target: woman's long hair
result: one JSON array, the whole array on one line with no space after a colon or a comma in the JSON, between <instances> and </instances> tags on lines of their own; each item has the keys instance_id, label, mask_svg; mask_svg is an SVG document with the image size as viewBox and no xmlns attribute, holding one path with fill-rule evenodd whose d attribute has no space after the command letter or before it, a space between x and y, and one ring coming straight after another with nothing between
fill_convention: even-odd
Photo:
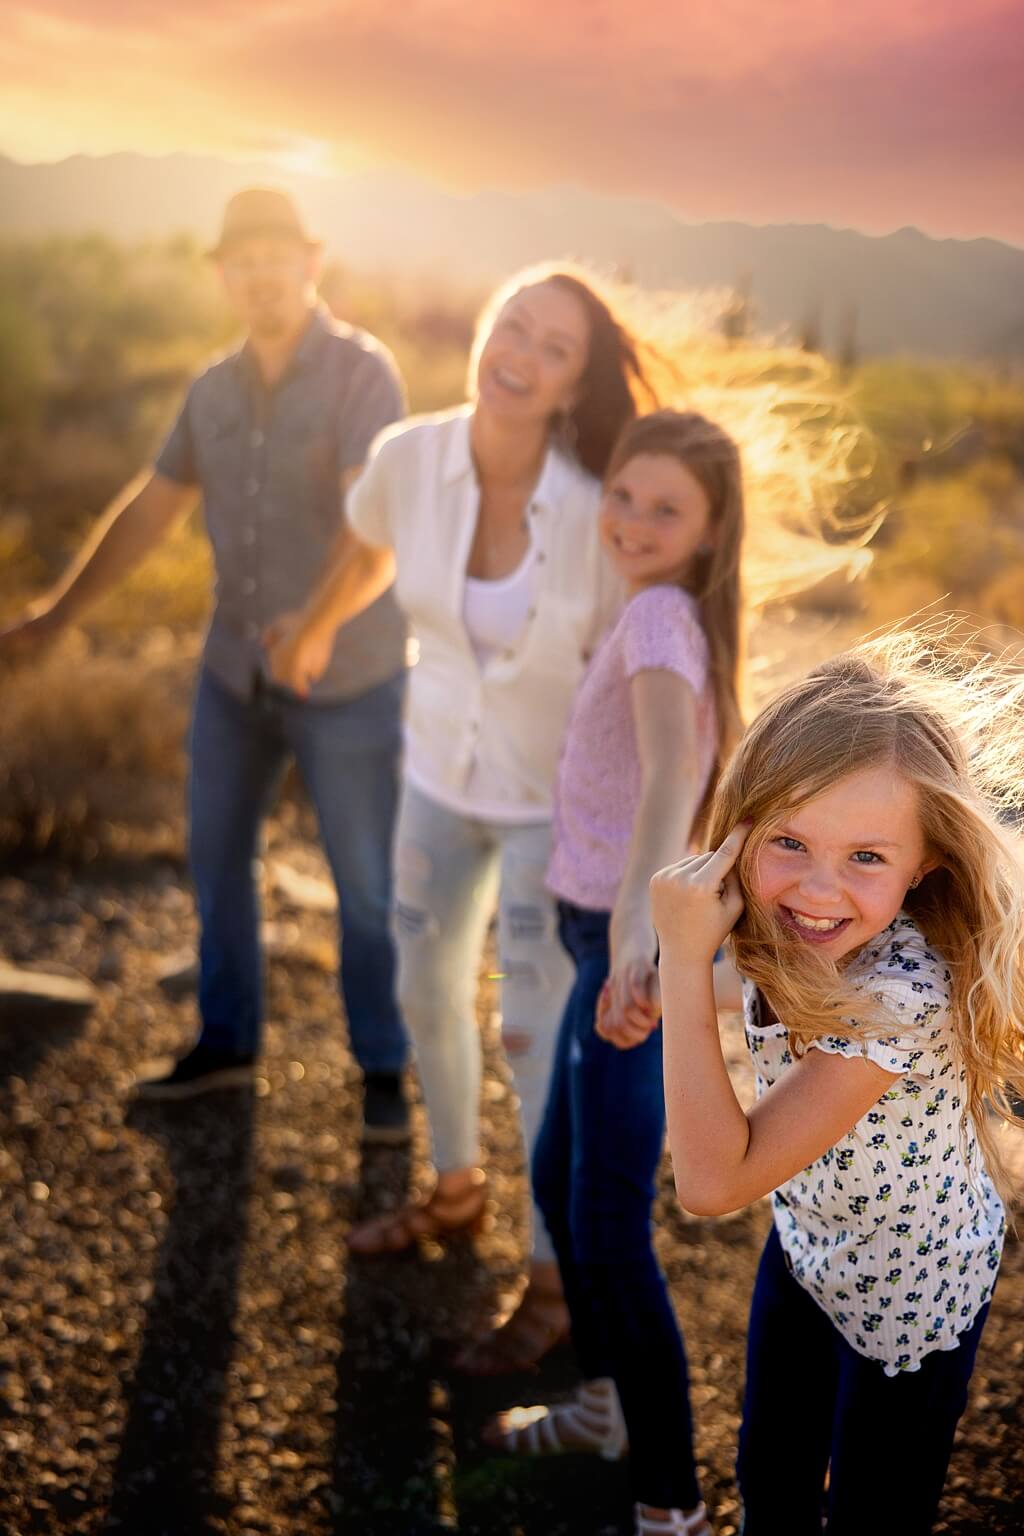
<instances>
[{"instance_id":1,"label":"woman's long hair","mask_svg":"<svg viewBox=\"0 0 1024 1536\"><path fill-rule=\"evenodd\" d=\"M612 299L604 296L594 275L560 264L543 264L518 272L488 299L478 318L469 364L469 392L474 393L480 353L502 308L519 293L546 283L571 293L583 307L590 328L587 355L573 410L552 420L552 432L596 479L603 479L613 446L623 427L637 415L638 409L657 405L657 394L648 379L641 344L615 312Z\"/></svg>"},{"instance_id":2,"label":"woman's long hair","mask_svg":"<svg viewBox=\"0 0 1024 1536\"><path fill-rule=\"evenodd\" d=\"M717 531L709 551L697 553L690 577L682 584L697 600L709 652L710 672L718 729L718 752L707 800L726 761L743 731L740 698L743 644L741 617L741 552L745 526L743 480L739 448L726 431L700 413L662 410L637 418L624 429L612 453L605 479L609 480L630 460L640 454L671 456L688 469L702 486L708 499L711 526Z\"/></svg>"},{"instance_id":3,"label":"woman's long hair","mask_svg":"<svg viewBox=\"0 0 1024 1536\"><path fill-rule=\"evenodd\" d=\"M955 1039L966 1071L965 1126L969 1114L990 1170L1004 1190L1008 1187L990 1107L1005 1120L1013 1119L1013 1101L1024 1097L1024 866L1019 836L1012 826L1024 804L1024 670L956 639L949 625L895 630L828 661L775 698L751 725L719 783L709 829L715 847L741 819L753 822L737 869L747 905L731 939L738 970L760 987L798 1049L825 1034L856 1038L895 1032L883 990L869 998L857 984L857 962L839 966L786 933L755 897L752 877L759 852L784 816L858 770L885 765L916 789L922 834L937 867L905 898L904 908L950 968Z\"/></svg>"},{"instance_id":4,"label":"woman's long hair","mask_svg":"<svg viewBox=\"0 0 1024 1536\"><path fill-rule=\"evenodd\" d=\"M739 446L742 457L747 526L743 557L741 626L768 603L800 594L824 579L859 577L871 563L865 544L879 522L876 508L863 508L849 490L870 468L870 440L830 375L827 362L795 348L753 338L738 347L727 343L715 327L715 295L646 291L622 281L603 278L570 263L546 263L519 272L489 297L478 318L469 364L468 390L475 395L478 359L501 307L524 289L549 281L578 297L590 320L591 340L575 412L551 421L553 439L599 479L604 479L616 439L639 413L665 407L698 412L721 427Z\"/></svg>"}]
</instances>

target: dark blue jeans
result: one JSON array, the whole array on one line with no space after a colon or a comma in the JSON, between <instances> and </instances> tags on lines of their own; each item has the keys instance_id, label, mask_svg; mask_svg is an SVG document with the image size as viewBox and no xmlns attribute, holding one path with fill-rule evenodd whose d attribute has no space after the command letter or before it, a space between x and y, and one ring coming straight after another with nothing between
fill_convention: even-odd
<instances>
[{"instance_id":1,"label":"dark blue jeans","mask_svg":"<svg viewBox=\"0 0 1024 1536\"><path fill-rule=\"evenodd\" d=\"M560 1027L549 1097L533 1160L534 1192L558 1256L579 1364L586 1379L609 1376L616 1382L629 1434L632 1479L637 1500L654 1506L688 1508L700 1502L693 1453L686 1356L674 1312L652 1246L651 1213L664 1136L662 1039L660 1027L641 1045L623 1052L594 1034L597 997L609 970L608 915L559 903L560 936L578 971Z\"/></svg>"},{"instance_id":2,"label":"dark blue jeans","mask_svg":"<svg viewBox=\"0 0 1024 1536\"><path fill-rule=\"evenodd\" d=\"M925 1536L932 1530L958 1422L966 1403L968 1385L988 1308L987 1303L956 1349L926 1354L918 1371L887 1378L881 1365L857 1353L790 1271L774 1226L763 1251L754 1291L748 1338L747 1377L737 1471L745 1512L743 1536L821 1536L826 1469L829 1473L828 1536Z\"/></svg>"},{"instance_id":3,"label":"dark blue jeans","mask_svg":"<svg viewBox=\"0 0 1024 1536\"><path fill-rule=\"evenodd\" d=\"M200 675L191 731L190 858L201 923L199 1004L204 1045L246 1054L258 1049L262 1019L262 976L257 895L253 873L259 832L290 758L295 758L314 805L338 894L342 935L340 979L353 1052L365 1072L399 1071L406 1059L406 1039L395 998L395 960L390 928L392 843L398 791L404 674L340 704L313 704L260 685L251 699L238 698L205 669Z\"/></svg>"}]
</instances>

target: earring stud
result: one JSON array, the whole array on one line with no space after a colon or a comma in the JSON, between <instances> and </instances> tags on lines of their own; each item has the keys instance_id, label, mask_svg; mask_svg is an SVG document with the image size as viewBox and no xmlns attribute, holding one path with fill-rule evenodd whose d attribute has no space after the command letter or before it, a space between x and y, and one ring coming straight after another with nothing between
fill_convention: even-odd
<instances>
[{"instance_id":1,"label":"earring stud","mask_svg":"<svg viewBox=\"0 0 1024 1536\"><path fill-rule=\"evenodd\" d=\"M920 884L921 877L919 875L915 875L911 880L909 884L909 889L916 889Z\"/></svg>"}]
</instances>

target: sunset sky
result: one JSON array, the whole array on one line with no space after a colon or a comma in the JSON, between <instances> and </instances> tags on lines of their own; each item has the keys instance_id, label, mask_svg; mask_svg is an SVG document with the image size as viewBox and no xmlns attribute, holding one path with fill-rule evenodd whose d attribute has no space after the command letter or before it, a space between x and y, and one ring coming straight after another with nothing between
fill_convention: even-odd
<instances>
[{"instance_id":1,"label":"sunset sky","mask_svg":"<svg viewBox=\"0 0 1024 1536\"><path fill-rule=\"evenodd\" d=\"M663 200L687 219L820 220L880 232L913 222L933 234L998 236L1024 246L1024 5L1015 0L760 0L422 0L71 0L7 1L0 24L0 152L27 161L130 149L151 153L185 150L250 159L270 157L286 168L328 171L397 164L462 190L565 182Z\"/></svg>"}]
</instances>

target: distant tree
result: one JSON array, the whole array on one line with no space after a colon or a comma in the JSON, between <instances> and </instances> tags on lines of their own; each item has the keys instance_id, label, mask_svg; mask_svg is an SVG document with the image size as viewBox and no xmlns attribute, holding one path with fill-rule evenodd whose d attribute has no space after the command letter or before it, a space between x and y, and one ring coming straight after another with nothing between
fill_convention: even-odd
<instances>
[{"instance_id":1,"label":"distant tree","mask_svg":"<svg viewBox=\"0 0 1024 1536\"><path fill-rule=\"evenodd\" d=\"M0 422L6 428L29 428L38 422L44 402L51 364L50 350L45 329L38 319L19 302L19 296L9 291L0 296Z\"/></svg>"},{"instance_id":2,"label":"distant tree","mask_svg":"<svg viewBox=\"0 0 1024 1536\"><path fill-rule=\"evenodd\" d=\"M858 333L859 321L859 310L856 302L850 302L844 306L840 322L837 355L837 359L841 376L845 378L852 374L858 365L861 357Z\"/></svg>"},{"instance_id":3,"label":"distant tree","mask_svg":"<svg viewBox=\"0 0 1024 1536\"><path fill-rule=\"evenodd\" d=\"M800 349L806 353L820 355L822 351L823 333L822 304L820 298L808 305L799 332Z\"/></svg>"},{"instance_id":4,"label":"distant tree","mask_svg":"<svg viewBox=\"0 0 1024 1536\"><path fill-rule=\"evenodd\" d=\"M753 331L754 309L752 298L752 274L746 271L741 276L730 298L722 311L719 322L722 333L730 347L748 338Z\"/></svg>"}]
</instances>

